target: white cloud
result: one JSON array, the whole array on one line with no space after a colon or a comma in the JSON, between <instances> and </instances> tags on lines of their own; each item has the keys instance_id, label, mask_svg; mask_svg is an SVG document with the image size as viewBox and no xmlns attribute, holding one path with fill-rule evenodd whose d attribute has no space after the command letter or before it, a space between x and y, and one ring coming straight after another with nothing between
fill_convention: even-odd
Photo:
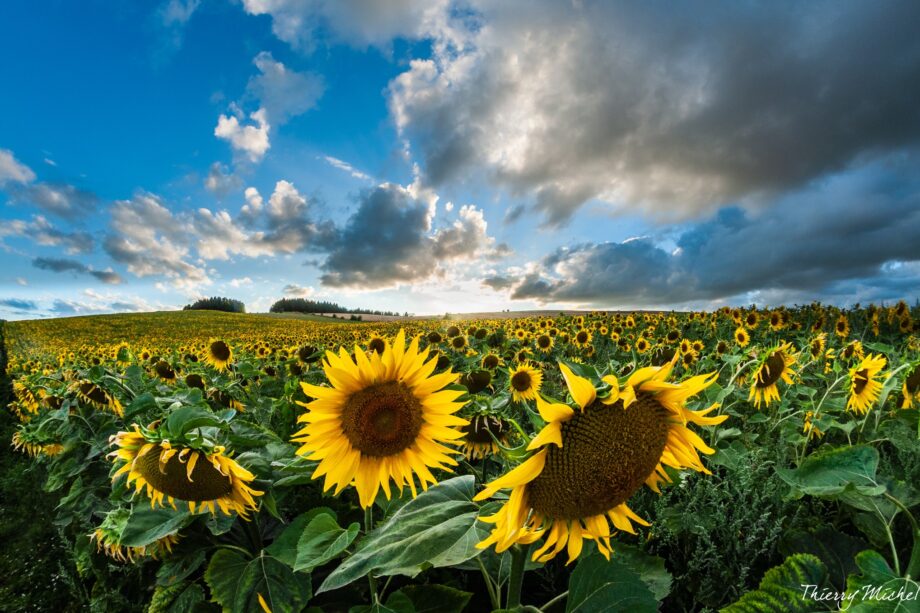
<instances>
[{"instance_id":1,"label":"white cloud","mask_svg":"<svg viewBox=\"0 0 920 613\"><path fill-rule=\"evenodd\" d=\"M268 120L275 126L284 124L290 118L301 114L313 108L325 90L323 79L319 74L311 72L296 72L275 60L269 52L263 51L257 55L253 62L261 74L251 77L247 85L247 95L257 99L261 108L265 109Z\"/></svg>"},{"instance_id":2,"label":"white cloud","mask_svg":"<svg viewBox=\"0 0 920 613\"><path fill-rule=\"evenodd\" d=\"M240 188L242 184L242 180L231 172L223 165L218 162L214 162L209 169L208 175L205 180L205 187L217 197L222 198L226 196L230 193Z\"/></svg>"},{"instance_id":3,"label":"white cloud","mask_svg":"<svg viewBox=\"0 0 920 613\"><path fill-rule=\"evenodd\" d=\"M27 166L16 160L13 154L10 150L0 149L0 187L9 182L25 184L33 181L36 177L35 173Z\"/></svg>"},{"instance_id":4,"label":"white cloud","mask_svg":"<svg viewBox=\"0 0 920 613\"><path fill-rule=\"evenodd\" d=\"M252 278L248 277L234 278L229 281L228 285L235 288L241 288L239 287L249 286L253 284Z\"/></svg>"},{"instance_id":5,"label":"white cloud","mask_svg":"<svg viewBox=\"0 0 920 613\"><path fill-rule=\"evenodd\" d=\"M23 286L28 286L28 282L25 278L21 277L17 277L15 280L18 285Z\"/></svg>"},{"instance_id":6,"label":"white cloud","mask_svg":"<svg viewBox=\"0 0 920 613\"><path fill-rule=\"evenodd\" d=\"M37 244L43 246L60 246L69 254L89 253L93 250L94 241L91 235L83 231L66 232L58 229L42 215L36 215L28 222L20 220L8 220L0 229L0 239L6 236L23 236L31 239Z\"/></svg>"},{"instance_id":7,"label":"white cloud","mask_svg":"<svg viewBox=\"0 0 920 613\"><path fill-rule=\"evenodd\" d=\"M348 173L354 178L367 181L372 180L370 176L358 170L348 163L337 158L328 155L323 157L323 159L332 166Z\"/></svg>"},{"instance_id":8,"label":"white cloud","mask_svg":"<svg viewBox=\"0 0 920 613\"><path fill-rule=\"evenodd\" d=\"M288 284L283 287L282 292L285 296L301 298L306 298L315 294L315 291L313 287L307 287L294 284Z\"/></svg>"},{"instance_id":9,"label":"white cloud","mask_svg":"<svg viewBox=\"0 0 920 613\"><path fill-rule=\"evenodd\" d=\"M261 160L270 147L269 135L270 125L266 117L266 112L264 108L260 108L249 116L254 123L246 125L240 123L239 119L234 115L229 116L221 114L214 132L216 137L229 141L234 151L243 153L251 162L257 162Z\"/></svg>"},{"instance_id":10,"label":"white cloud","mask_svg":"<svg viewBox=\"0 0 920 613\"><path fill-rule=\"evenodd\" d=\"M163 25L168 27L175 26L181 26L187 23L200 5L201 0L170 0L160 7L159 14Z\"/></svg>"}]
</instances>

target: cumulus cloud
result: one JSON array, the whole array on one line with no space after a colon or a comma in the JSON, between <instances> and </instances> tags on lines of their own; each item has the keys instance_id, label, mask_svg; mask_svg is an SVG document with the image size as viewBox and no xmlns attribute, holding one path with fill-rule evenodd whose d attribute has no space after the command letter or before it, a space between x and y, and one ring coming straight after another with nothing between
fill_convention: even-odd
<instances>
[{"instance_id":1,"label":"cumulus cloud","mask_svg":"<svg viewBox=\"0 0 920 613\"><path fill-rule=\"evenodd\" d=\"M123 283L122 278L110 268L107 270L96 270L78 261L69 259L59 258L50 258L40 257L32 260L32 266L40 269L58 273L67 272L71 272L75 274L86 274L94 277L103 283L115 285Z\"/></svg>"},{"instance_id":2,"label":"cumulus cloud","mask_svg":"<svg viewBox=\"0 0 920 613\"><path fill-rule=\"evenodd\" d=\"M263 199L255 188L247 188L245 193L247 204L243 206L239 217L235 219L226 211L214 212L202 207L193 221L194 231L198 237L197 248L201 257L210 260L226 260L236 254L251 257L271 256L294 253L307 250L320 250L331 244L335 237L335 227L329 222L315 223L308 214L308 201L291 182L282 180L277 182L267 205L263 207Z\"/></svg>"},{"instance_id":3,"label":"cumulus cloud","mask_svg":"<svg viewBox=\"0 0 920 613\"><path fill-rule=\"evenodd\" d=\"M229 142L234 151L246 156L252 162L259 162L270 147L269 133L270 125L267 120L265 108L260 108L248 116L253 122L249 124L241 123L239 118L235 115L220 115L214 132L215 136Z\"/></svg>"},{"instance_id":4,"label":"cumulus cloud","mask_svg":"<svg viewBox=\"0 0 920 613\"><path fill-rule=\"evenodd\" d=\"M363 289L376 289L424 280L443 271L446 265L479 257L488 254L494 241L487 233L487 225L480 210L468 205L461 208L458 220L446 227L432 231L437 197L416 184L407 188L389 182L362 193L357 211L352 215L340 233L337 244L321 266L324 273L321 278L323 285L335 287L359 287Z\"/></svg>"},{"instance_id":5,"label":"cumulus cloud","mask_svg":"<svg viewBox=\"0 0 920 613\"><path fill-rule=\"evenodd\" d=\"M204 269L187 261L191 234L188 226L174 216L157 195L141 192L129 200L117 201L111 208L111 232L106 236L103 247L113 260L125 264L128 271L139 277L166 275L176 287L195 287L211 283Z\"/></svg>"},{"instance_id":6,"label":"cumulus cloud","mask_svg":"<svg viewBox=\"0 0 920 613\"><path fill-rule=\"evenodd\" d=\"M296 284L289 284L282 287L282 292L285 296L301 298L306 298L314 294L315 292L314 288L309 286L303 286Z\"/></svg>"},{"instance_id":7,"label":"cumulus cloud","mask_svg":"<svg viewBox=\"0 0 920 613\"><path fill-rule=\"evenodd\" d=\"M10 150L4 149L0 149L0 187L8 183L20 183L24 184L32 182L36 177L35 173L27 166L18 161Z\"/></svg>"},{"instance_id":8,"label":"cumulus cloud","mask_svg":"<svg viewBox=\"0 0 920 613\"><path fill-rule=\"evenodd\" d=\"M254 15L270 15L272 19L272 29L275 35L295 48L308 51L313 49L317 41L317 32L321 30L327 33L333 42L344 42L360 48L371 46L387 47L392 39L399 37L422 38L429 36L431 32L444 30L448 15L449 0L393 0L383 3L376 0L243 0L243 6L247 13Z\"/></svg>"},{"instance_id":9,"label":"cumulus cloud","mask_svg":"<svg viewBox=\"0 0 920 613\"><path fill-rule=\"evenodd\" d=\"M325 89L324 81L321 75L311 72L296 72L275 60L271 54L263 51L257 55L253 62L261 74L251 77L247 85L247 95L258 100L261 107L265 109L268 120L275 125L281 125L291 118L314 108Z\"/></svg>"},{"instance_id":10,"label":"cumulus cloud","mask_svg":"<svg viewBox=\"0 0 920 613\"><path fill-rule=\"evenodd\" d=\"M239 190L242 185L242 179L230 172L228 168L218 162L213 162L209 168L208 174L205 180L205 188L219 198L223 198L232 192Z\"/></svg>"},{"instance_id":11,"label":"cumulus cloud","mask_svg":"<svg viewBox=\"0 0 920 613\"><path fill-rule=\"evenodd\" d=\"M920 133L920 42L914 27L920 17L920 4L892 2L846 4L827 2L798 6L773 3L675 7L656 3L574 3L570 2L472 2L479 18L461 47L443 44L430 59L417 60L390 84L390 109L400 133L422 157L427 180L435 185L485 175L517 196L526 196L548 225L564 224L587 200L605 201L613 210L631 208L661 219L678 220L701 216L731 203L753 204L882 153L917 144Z\"/></svg>"},{"instance_id":12,"label":"cumulus cloud","mask_svg":"<svg viewBox=\"0 0 920 613\"><path fill-rule=\"evenodd\" d=\"M694 301L730 301L771 300L775 303L798 299L809 301L821 296L841 301L859 295L890 299L915 297L920 248L920 181L910 173L918 161L913 157L876 163L857 173L847 173L782 198L769 210L751 212L735 207L725 208L709 219L686 228L672 246L652 237L641 237L618 243L585 243L555 250L523 275L505 275L491 281L489 286L512 287L511 298L596 305L666 306Z\"/></svg>"},{"instance_id":13,"label":"cumulus cloud","mask_svg":"<svg viewBox=\"0 0 920 613\"><path fill-rule=\"evenodd\" d=\"M0 239L6 236L21 236L29 238L39 245L46 246L61 246L68 254L90 253L93 249L94 241L91 235L82 231L67 232L58 229L42 215L35 215L31 221L15 220L7 220L0 229Z\"/></svg>"}]
</instances>

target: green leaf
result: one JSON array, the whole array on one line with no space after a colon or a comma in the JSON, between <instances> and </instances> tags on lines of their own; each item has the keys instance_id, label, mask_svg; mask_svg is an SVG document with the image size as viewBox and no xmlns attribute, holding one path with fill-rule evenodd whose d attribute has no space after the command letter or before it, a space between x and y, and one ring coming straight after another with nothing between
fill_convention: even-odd
<instances>
[{"instance_id":1,"label":"green leaf","mask_svg":"<svg viewBox=\"0 0 920 613\"><path fill-rule=\"evenodd\" d=\"M655 596L639 575L626 565L612 557L609 563L600 553L594 552L589 555L581 557L569 580L569 592L566 609L567 613L587 613L597 611L614 612L619 611L655 613L659 608Z\"/></svg>"},{"instance_id":2,"label":"green leaf","mask_svg":"<svg viewBox=\"0 0 920 613\"><path fill-rule=\"evenodd\" d=\"M163 586L170 586L180 582L185 579L198 569L205 561L205 549L198 549L187 555L172 555L165 560L157 571L157 584Z\"/></svg>"},{"instance_id":3,"label":"green leaf","mask_svg":"<svg viewBox=\"0 0 920 613\"><path fill-rule=\"evenodd\" d=\"M471 500L475 492L474 476L468 475L444 481L424 492L401 508L388 520L365 537L354 554L345 560L327 578L316 593L320 593L341 587L372 572L377 575L401 574L413 577L429 565L438 565L449 559L454 564L474 556L480 551L470 547L470 531L477 522L479 506ZM459 549L455 548L460 541L466 544Z\"/></svg>"},{"instance_id":4,"label":"green leaf","mask_svg":"<svg viewBox=\"0 0 920 613\"><path fill-rule=\"evenodd\" d=\"M152 510L147 503L138 503L133 506L119 540L120 544L124 546L140 547L148 545L163 537L176 532L193 521L193 517L185 510L176 510L160 507Z\"/></svg>"},{"instance_id":5,"label":"green leaf","mask_svg":"<svg viewBox=\"0 0 920 613\"><path fill-rule=\"evenodd\" d=\"M220 425L221 421L218 416L202 408L191 406L183 406L171 412L167 418L166 425L167 429L173 437L178 437L195 428L203 427L216 426Z\"/></svg>"},{"instance_id":6,"label":"green leaf","mask_svg":"<svg viewBox=\"0 0 920 613\"><path fill-rule=\"evenodd\" d=\"M346 529L340 527L335 518L328 514L323 513L316 516L306 526L297 544L296 558L294 570L309 572L337 557L349 546L358 534L361 526L357 523L353 523Z\"/></svg>"},{"instance_id":7,"label":"green leaf","mask_svg":"<svg viewBox=\"0 0 920 613\"><path fill-rule=\"evenodd\" d=\"M855 559L856 555L868 547L867 543L863 540L840 532L829 526L822 526L808 531L799 529L790 531L783 535L780 545L780 552L787 556L798 553L807 553L817 556L827 568L829 580L841 590L845 587L847 576L857 570Z\"/></svg>"},{"instance_id":8,"label":"green leaf","mask_svg":"<svg viewBox=\"0 0 920 613\"><path fill-rule=\"evenodd\" d=\"M264 553L254 558L247 558L234 551L221 549L214 554L204 576L212 595L212 601L220 604L226 613L264 613L257 598L260 594L273 613L297 613L305 606L311 597L311 585L310 576L302 573L296 573L283 563Z\"/></svg>"},{"instance_id":9,"label":"green leaf","mask_svg":"<svg viewBox=\"0 0 920 613\"><path fill-rule=\"evenodd\" d=\"M920 597L920 584L898 575L892 570L883 556L876 551L866 550L856 556L856 564L860 571L859 575L850 575L847 580L847 593L853 596L852 605L848 610L854 613L915 613L918 609L918 597Z\"/></svg>"},{"instance_id":10,"label":"green leaf","mask_svg":"<svg viewBox=\"0 0 920 613\"><path fill-rule=\"evenodd\" d=\"M430 585L410 585L402 588L394 593L387 601L388 605L397 594L403 595L410 600L414 608L415 613L461 613L474 594L443 585L432 584Z\"/></svg>"},{"instance_id":11,"label":"green leaf","mask_svg":"<svg viewBox=\"0 0 920 613\"><path fill-rule=\"evenodd\" d=\"M137 397L124 408L124 419L126 420L140 413L155 409L157 406L154 396L149 392L145 392Z\"/></svg>"},{"instance_id":12,"label":"green leaf","mask_svg":"<svg viewBox=\"0 0 920 613\"><path fill-rule=\"evenodd\" d=\"M782 564L767 571L757 590L746 593L735 603L723 609L721 613L761 613L765 612L808 613L820 608L821 602L805 597L807 586L814 586L819 592L826 580L827 570L819 558L809 554L796 554L787 558Z\"/></svg>"},{"instance_id":13,"label":"green leaf","mask_svg":"<svg viewBox=\"0 0 920 613\"><path fill-rule=\"evenodd\" d=\"M639 576L653 594L658 601L662 600L670 593L672 577L665 567L664 560L660 557L649 554L634 546L618 542L614 546L614 552L611 557L616 561L625 565Z\"/></svg>"},{"instance_id":14,"label":"green leaf","mask_svg":"<svg viewBox=\"0 0 920 613\"><path fill-rule=\"evenodd\" d=\"M300 515L290 523L265 551L269 554L293 568L297 555L297 546L304 529L311 520L318 515L324 513L335 517L335 513L327 507L318 507Z\"/></svg>"},{"instance_id":15,"label":"green leaf","mask_svg":"<svg viewBox=\"0 0 920 613\"><path fill-rule=\"evenodd\" d=\"M879 495L885 491L884 486L878 485L875 478L879 457L877 450L869 446L862 445L823 449L807 457L797 468L791 469L777 468L777 474L798 492L814 496L833 497L848 490L871 496Z\"/></svg>"}]
</instances>

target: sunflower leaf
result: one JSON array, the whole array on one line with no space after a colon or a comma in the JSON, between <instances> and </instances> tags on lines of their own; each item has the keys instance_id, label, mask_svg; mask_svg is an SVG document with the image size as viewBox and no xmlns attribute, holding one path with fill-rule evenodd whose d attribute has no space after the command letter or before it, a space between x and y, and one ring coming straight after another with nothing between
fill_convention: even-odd
<instances>
[{"instance_id":1,"label":"sunflower leaf","mask_svg":"<svg viewBox=\"0 0 920 613\"><path fill-rule=\"evenodd\" d=\"M823 449L807 457L797 468L791 469L777 468L778 476L793 488L793 492L798 498L803 494L815 496L834 497L847 491L855 491L868 496L877 496L885 491L885 487L878 484L875 477L879 461L878 451L872 447L863 445L848 447Z\"/></svg>"},{"instance_id":2,"label":"sunflower leaf","mask_svg":"<svg viewBox=\"0 0 920 613\"><path fill-rule=\"evenodd\" d=\"M352 523L346 528L340 527L333 516L324 513L317 515L307 524L298 541L294 570L309 572L337 557L349 546L356 537L361 527L358 523Z\"/></svg>"},{"instance_id":3,"label":"sunflower leaf","mask_svg":"<svg viewBox=\"0 0 920 613\"><path fill-rule=\"evenodd\" d=\"M176 532L194 520L187 510L175 510L163 507L152 509L145 501L134 505L119 539L120 544L124 546L141 547L148 545L168 535Z\"/></svg>"},{"instance_id":4,"label":"sunflower leaf","mask_svg":"<svg viewBox=\"0 0 920 613\"><path fill-rule=\"evenodd\" d=\"M400 508L392 517L372 531L361 541L355 553L340 564L317 590L317 594L344 586L372 572L384 576L399 574L414 577L427 566L454 565L476 556L479 552L475 547L476 538L470 532L479 530L476 526L479 506L471 500L475 492L474 476L468 475L443 481Z\"/></svg>"},{"instance_id":5,"label":"sunflower leaf","mask_svg":"<svg viewBox=\"0 0 920 613\"><path fill-rule=\"evenodd\" d=\"M166 421L166 428L173 437L178 437L195 428L206 427L211 427L220 425L221 421L218 416L206 410L197 407L189 406L183 406L172 411L169 415Z\"/></svg>"},{"instance_id":6,"label":"sunflower leaf","mask_svg":"<svg viewBox=\"0 0 920 613\"><path fill-rule=\"evenodd\" d=\"M311 598L311 580L309 575L295 572L282 562L264 552L252 559L234 551L220 549L213 555L205 573L205 579L210 589L213 601L219 603L225 612L260 613L264 611L259 602L260 595L273 613L291 613L300 611Z\"/></svg>"},{"instance_id":7,"label":"sunflower leaf","mask_svg":"<svg viewBox=\"0 0 920 613\"><path fill-rule=\"evenodd\" d=\"M590 555L581 557L570 578L566 609L567 613L587 613L591 611L606 611L613 612L622 611L655 613L658 609L658 603L655 595L646 584L638 572L625 563L617 560L615 553L609 562L600 553L594 552Z\"/></svg>"}]
</instances>

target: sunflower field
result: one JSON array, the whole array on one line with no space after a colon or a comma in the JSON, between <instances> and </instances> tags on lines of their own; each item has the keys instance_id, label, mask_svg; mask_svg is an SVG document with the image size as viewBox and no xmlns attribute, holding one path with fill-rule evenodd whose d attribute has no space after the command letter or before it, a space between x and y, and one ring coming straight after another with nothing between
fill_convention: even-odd
<instances>
[{"instance_id":1,"label":"sunflower field","mask_svg":"<svg viewBox=\"0 0 920 613\"><path fill-rule=\"evenodd\" d=\"M843 310L818 304L772 310L726 307L713 312L623 312L461 321L330 322L196 311L2 323L6 452L2 507L21 497L19 517L3 514L6 541L35 526L54 547L3 552L4 575L38 555L53 558L51 585L40 577L8 582L0 598L10 610L43 610L33 590L57 590L56 610L127 611L415 612L506 611L917 611L920 573L920 308L901 304Z\"/></svg>"}]
</instances>

